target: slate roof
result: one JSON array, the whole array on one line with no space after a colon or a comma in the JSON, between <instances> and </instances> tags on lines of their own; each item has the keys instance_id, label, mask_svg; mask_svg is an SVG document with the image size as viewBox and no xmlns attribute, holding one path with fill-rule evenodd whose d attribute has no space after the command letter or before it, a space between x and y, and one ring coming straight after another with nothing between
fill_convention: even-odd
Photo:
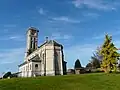
<instances>
[{"instance_id":1,"label":"slate roof","mask_svg":"<svg viewBox=\"0 0 120 90\"><path fill-rule=\"evenodd\" d=\"M26 61L21 64L17 66L20 67L28 63Z\"/></svg>"},{"instance_id":2,"label":"slate roof","mask_svg":"<svg viewBox=\"0 0 120 90\"><path fill-rule=\"evenodd\" d=\"M54 40L49 40L47 41L41 45L40 44L39 48L43 46L44 45L50 45L59 46L63 47L63 46Z\"/></svg>"},{"instance_id":3,"label":"slate roof","mask_svg":"<svg viewBox=\"0 0 120 90\"><path fill-rule=\"evenodd\" d=\"M36 56L30 59L29 61L36 62L41 62L41 61L38 55L36 55ZM21 64L17 66L20 67L28 63L27 62L27 61L26 61Z\"/></svg>"},{"instance_id":4,"label":"slate roof","mask_svg":"<svg viewBox=\"0 0 120 90\"><path fill-rule=\"evenodd\" d=\"M39 61L40 59L41 58L37 55L34 56L34 57L29 60L32 61Z\"/></svg>"},{"instance_id":5,"label":"slate roof","mask_svg":"<svg viewBox=\"0 0 120 90\"><path fill-rule=\"evenodd\" d=\"M38 47L39 48L45 45L50 45L59 46L63 48L63 46L54 40L49 40L43 43L43 44ZM41 62L37 59L39 59L39 56L37 56L33 57L30 61L35 62ZM26 64L27 62L25 60L25 62L17 66L19 67Z\"/></svg>"}]
</instances>

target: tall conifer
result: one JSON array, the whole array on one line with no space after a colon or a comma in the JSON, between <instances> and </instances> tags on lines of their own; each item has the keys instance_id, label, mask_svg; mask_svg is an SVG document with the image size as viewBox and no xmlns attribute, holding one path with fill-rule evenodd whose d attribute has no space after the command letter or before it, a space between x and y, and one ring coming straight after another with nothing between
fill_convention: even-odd
<instances>
[{"instance_id":1,"label":"tall conifer","mask_svg":"<svg viewBox=\"0 0 120 90\"><path fill-rule=\"evenodd\" d=\"M117 67L116 66L118 58L119 60L120 55L117 51L117 49L114 44L113 42L112 44L112 36L106 35L105 38L104 44L102 46L100 53L103 57L102 58L101 68L105 70L104 71L108 73L112 71L113 69L115 72Z\"/></svg>"}]
</instances>

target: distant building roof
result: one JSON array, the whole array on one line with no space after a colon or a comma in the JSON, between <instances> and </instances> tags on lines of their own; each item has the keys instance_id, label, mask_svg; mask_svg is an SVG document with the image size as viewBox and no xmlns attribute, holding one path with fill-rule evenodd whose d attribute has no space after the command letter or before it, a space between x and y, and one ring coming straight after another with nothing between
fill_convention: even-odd
<instances>
[{"instance_id":1,"label":"distant building roof","mask_svg":"<svg viewBox=\"0 0 120 90\"><path fill-rule=\"evenodd\" d=\"M75 68L75 70L85 69L83 68L85 67L80 67L82 68Z\"/></svg>"},{"instance_id":2,"label":"distant building roof","mask_svg":"<svg viewBox=\"0 0 120 90\"><path fill-rule=\"evenodd\" d=\"M70 73L75 71L73 70L75 69L68 69L67 72L71 72Z\"/></svg>"}]
</instances>

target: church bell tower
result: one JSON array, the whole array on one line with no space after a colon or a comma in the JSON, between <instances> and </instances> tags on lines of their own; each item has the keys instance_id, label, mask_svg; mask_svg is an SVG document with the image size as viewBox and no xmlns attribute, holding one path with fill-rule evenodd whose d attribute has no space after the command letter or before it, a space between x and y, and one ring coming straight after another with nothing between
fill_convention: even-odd
<instances>
[{"instance_id":1,"label":"church bell tower","mask_svg":"<svg viewBox=\"0 0 120 90\"><path fill-rule=\"evenodd\" d=\"M27 44L25 57L27 57L29 55L38 48L38 34L39 30L35 29L37 28L31 27L27 30Z\"/></svg>"}]
</instances>

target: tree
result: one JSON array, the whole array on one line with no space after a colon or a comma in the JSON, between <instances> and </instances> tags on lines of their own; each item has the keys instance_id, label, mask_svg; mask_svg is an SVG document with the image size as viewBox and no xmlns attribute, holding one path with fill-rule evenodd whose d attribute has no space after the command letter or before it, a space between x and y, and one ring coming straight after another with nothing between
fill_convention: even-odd
<instances>
[{"instance_id":1,"label":"tree","mask_svg":"<svg viewBox=\"0 0 120 90\"><path fill-rule=\"evenodd\" d=\"M90 61L86 66L88 69L88 67L91 68L100 68L100 64L102 60L102 55L100 53L101 48L99 47L98 46L96 50L93 54L93 56L91 56L91 60Z\"/></svg>"},{"instance_id":2,"label":"tree","mask_svg":"<svg viewBox=\"0 0 120 90\"><path fill-rule=\"evenodd\" d=\"M74 69L75 68L76 69L77 68L81 68L82 67L79 59L77 59L75 63Z\"/></svg>"},{"instance_id":3,"label":"tree","mask_svg":"<svg viewBox=\"0 0 120 90\"><path fill-rule=\"evenodd\" d=\"M93 68L100 68L100 63L99 59L95 56L95 53L94 56L91 57L91 64Z\"/></svg>"},{"instance_id":4,"label":"tree","mask_svg":"<svg viewBox=\"0 0 120 90\"><path fill-rule=\"evenodd\" d=\"M101 68L107 73L113 72L112 71L112 70L116 71L117 66L116 66L118 58L119 60L120 55L117 51L117 49L113 43L112 42L112 36L110 36L106 35L105 38L104 42L101 49L100 54L104 57L102 59Z\"/></svg>"},{"instance_id":5,"label":"tree","mask_svg":"<svg viewBox=\"0 0 120 90\"><path fill-rule=\"evenodd\" d=\"M4 74L3 77L3 78L7 78L11 76L11 72L8 72Z\"/></svg>"},{"instance_id":6,"label":"tree","mask_svg":"<svg viewBox=\"0 0 120 90\"><path fill-rule=\"evenodd\" d=\"M120 65L119 63L117 67L119 70L120 72Z\"/></svg>"},{"instance_id":7,"label":"tree","mask_svg":"<svg viewBox=\"0 0 120 90\"><path fill-rule=\"evenodd\" d=\"M90 68L92 68L92 64L90 63L89 62L86 66L86 68L92 69Z\"/></svg>"},{"instance_id":8,"label":"tree","mask_svg":"<svg viewBox=\"0 0 120 90\"><path fill-rule=\"evenodd\" d=\"M94 56L98 61L99 59L100 64L102 61L102 57L104 57L100 54L101 48L102 47L97 47L96 51L95 51Z\"/></svg>"}]
</instances>

